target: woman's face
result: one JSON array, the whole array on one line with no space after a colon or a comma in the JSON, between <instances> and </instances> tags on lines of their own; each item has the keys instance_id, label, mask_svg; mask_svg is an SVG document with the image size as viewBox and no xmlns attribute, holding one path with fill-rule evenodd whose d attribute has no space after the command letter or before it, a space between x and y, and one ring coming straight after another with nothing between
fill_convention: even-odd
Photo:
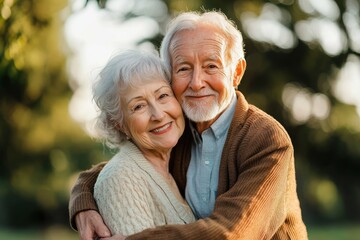
<instances>
[{"instance_id":1,"label":"woman's face","mask_svg":"<svg viewBox=\"0 0 360 240\"><path fill-rule=\"evenodd\" d=\"M126 93L122 97L124 109L124 125L123 129L128 136L132 138L133 142L139 147L142 152L155 151L167 151L174 147L184 130L185 123L180 105L176 99L170 86L169 83L162 79L157 79L159 80L148 81L140 87L127 89Z\"/></svg>"}]
</instances>

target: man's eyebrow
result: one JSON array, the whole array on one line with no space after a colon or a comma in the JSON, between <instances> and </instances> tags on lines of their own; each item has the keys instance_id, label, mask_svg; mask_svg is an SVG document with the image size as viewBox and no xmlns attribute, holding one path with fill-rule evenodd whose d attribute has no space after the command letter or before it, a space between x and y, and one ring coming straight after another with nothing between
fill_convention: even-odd
<instances>
[{"instance_id":1,"label":"man's eyebrow","mask_svg":"<svg viewBox=\"0 0 360 240\"><path fill-rule=\"evenodd\" d=\"M206 58L209 60L215 61L219 61L220 60L220 56L217 54L213 54L211 55L210 55Z\"/></svg>"},{"instance_id":2,"label":"man's eyebrow","mask_svg":"<svg viewBox=\"0 0 360 240\"><path fill-rule=\"evenodd\" d=\"M186 63L187 62L186 57L185 57L182 55L176 55L174 58L174 62L179 63Z\"/></svg>"}]
</instances>

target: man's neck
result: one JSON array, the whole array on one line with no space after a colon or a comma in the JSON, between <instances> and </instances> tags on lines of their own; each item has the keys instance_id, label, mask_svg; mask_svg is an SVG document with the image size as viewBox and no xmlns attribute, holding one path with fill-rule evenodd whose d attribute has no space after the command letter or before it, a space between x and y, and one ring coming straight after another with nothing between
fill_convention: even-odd
<instances>
[{"instance_id":1,"label":"man's neck","mask_svg":"<svg viewBox=\"0 0 360 240\"><path fill-rule=\"evenodd\" d=\"M206 129L210 128L213 123L221 116L221 113L216 116L216 117L209 121L201 122L195 122L196 129L199 134L200 134L206 130Z\"/></svg>"}]
</instances>

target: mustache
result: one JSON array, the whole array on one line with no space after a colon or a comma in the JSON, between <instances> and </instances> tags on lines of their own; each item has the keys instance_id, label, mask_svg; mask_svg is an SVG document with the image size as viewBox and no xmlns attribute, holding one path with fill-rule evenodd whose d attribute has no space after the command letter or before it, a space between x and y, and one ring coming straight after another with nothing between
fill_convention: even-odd
<instances>
[{"instance_id":1,"label":"mustache","mask_svg":"<svg viewBox=\"0 0 360 240\"><path fill-rule=\"evenodd\" d=\"M199 91L194 91L190 89L188 89L184 92L183 96L188 97L188 96L195 97L209 95L216 95L217 97L218 93L217 92L211 89L205 88L207 89L203 89Z\"/></svg>"}]
</instances>

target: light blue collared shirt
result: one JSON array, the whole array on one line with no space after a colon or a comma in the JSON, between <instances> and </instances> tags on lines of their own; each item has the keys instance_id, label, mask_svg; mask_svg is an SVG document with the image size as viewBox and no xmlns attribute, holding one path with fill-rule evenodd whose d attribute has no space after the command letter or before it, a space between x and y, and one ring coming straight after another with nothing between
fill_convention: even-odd
<instances>
[{"instance_id":1,"label":"light blue collared shirt","mask_svg":"<svg viewBox=\"0 0 360 240\"><path fill-rule=\"evenodd\" d=\"M217 194L219 170L222 152L226 139L228 131L235 111L236 101L235 93L228 108L221 115L213 124L200 135L191 122L190 127L194 140L191 152L191 159L187 173L187 181L185 193L185 197L197 218L204 218L210 215L214 208L215 201Z\"/></svg>"}]
</instances>

